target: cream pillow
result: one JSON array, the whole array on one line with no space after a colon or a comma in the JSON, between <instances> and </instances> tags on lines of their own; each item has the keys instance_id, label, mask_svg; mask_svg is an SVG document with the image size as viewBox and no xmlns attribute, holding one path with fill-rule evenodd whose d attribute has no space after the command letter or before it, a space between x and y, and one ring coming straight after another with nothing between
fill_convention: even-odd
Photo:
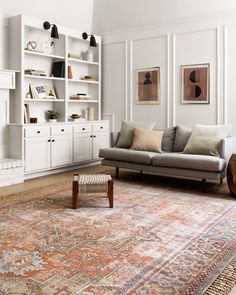
<instances>
[{"instance_id":1,"label":"cream pillow","mask_svg":"<svg viewBox=\"0 0 236 295\"><path fill-rule=\"evenodd\" d=\"M141 128L134 128L133 137L133 143L131 147L132 150L137 150L155 152L162 153L162 149L161 148L162 144L162 140L164 132L165 131L148 130Z\"/></svg>"},{"instance_id":2,"label":"cream pillow","mask_svg":"<svg viewBox=\"0 0 236 295\"><path fill-rule=\"evenodd\" d=\"M133 140L133 131L135 127L149 129L149 130L153 129L156 123L142 122L134 122L123 120L122 119L122 124L121 129L118 140L116 146L118 148L130 148L132 144Z\"/></svg>"},{"instance_id":3,"label":"cream pillow","mask_svg":"<svg viewBox=\"0 0 236 295\"><path fill-rule=\"evenodd\" d=\"M231 129L231 125L196 125L191 135L183 152L183 153L190 154L210 155L219 157L219 148L221 140L228 136L230 133Z\"/></svg>"}]
</instances>

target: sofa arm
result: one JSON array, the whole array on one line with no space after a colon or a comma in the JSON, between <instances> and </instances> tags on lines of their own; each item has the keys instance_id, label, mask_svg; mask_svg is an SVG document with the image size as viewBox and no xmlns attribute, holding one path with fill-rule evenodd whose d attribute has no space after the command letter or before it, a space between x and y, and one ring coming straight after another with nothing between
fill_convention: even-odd
<instances>
[{"instance_id":1,"label":"sofa arm","mask_svg":"<svg viewBox=\"0 0 236 295\"><path fill-rule=\"evenodd\" d=\"M111 135L111 147L114 147L117 143L120 132L112 132Z\"/></svg>"},{"instance_id":2,"label":"sofa arm","mask_svg":"<svg viewBox=\"0 0 236 295\"><path fill-rule=\"evenodd\" d=\"M236 153L236 136L232 137L228 137L222 140L221 144L220 153L222 158L223 158L228 162L230 158L233 153Z\"/></svg>"}]
</instances>

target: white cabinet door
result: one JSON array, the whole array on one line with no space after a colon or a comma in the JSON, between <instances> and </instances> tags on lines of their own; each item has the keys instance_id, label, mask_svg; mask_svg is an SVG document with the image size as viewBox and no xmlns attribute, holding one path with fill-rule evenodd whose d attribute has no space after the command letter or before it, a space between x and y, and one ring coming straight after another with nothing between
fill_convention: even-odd
<instances>
[{"instance_id":1,"label":"white cabinet door","mask_svg":"<svg viewBox=\"0 0 236 295\"><path fill-rule=\"evenodd\" d=\"M108 147L109 137L108 132L94 132L93 135L93 154L92 158L94 159L98 159L99 157L99 151L100 149Z\"/></svg>"},{"instance_id":2,"label":"white cabinet door","mask_svg":"<svg viewBox=\"0 0 236 295\"><path fill-rule=\"evenodd\" d=\"M37 138L29 138L25 139L25 171L26 173L31 172L43 170L50 168L50 138L48 137L41 137Z\"/></svg>"},{"instance_id":3,"label":"white cabinet door","mask_svg":"<svg viewBox=\"0 0 236 295\"><path fill-rule=\"evenodd\" d=\"M60 136L53 136L51 140L51 167L53 168L55 167L67 165L72 163L72 135L62 135Z\"/></svg>"},{"instance_id":4,"label":"white cabinet door","mask_svg":"<svg viewBox=\"0 0 236 295\"><path fill-rule=\"evenodd\" d=\"M85 161L90 161L92 158L92 133L76 133L78 134L74 134L74 163Z\"/></svg>"}]
</instances>

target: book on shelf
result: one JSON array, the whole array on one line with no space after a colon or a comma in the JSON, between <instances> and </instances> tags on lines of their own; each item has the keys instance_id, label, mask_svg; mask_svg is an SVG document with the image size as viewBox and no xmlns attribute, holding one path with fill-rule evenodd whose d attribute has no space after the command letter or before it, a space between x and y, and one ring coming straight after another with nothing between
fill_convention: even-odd
<instances>
[{"instance_id":1,"label":"book on shelf","mask_svg":"<svg viewBox=\"0 0 236 295\"><path fill-rule=\"evenodd\" d=\"M86 76L88 75L81 77L81 80L92 81L97 82L97 79L91 76Z\"/></svg>"},{"instance_id":2,"label":"book on shelf","mask_svg":"<svg viewBox=\"0 0 236 295\"><path fill-rule=\"evenodd\" d=\"M84 94L78 94L76 95L71 95L70 98L72 100L91 100L91 96Z\"/></svg>"},{"instance_id":3,"label":"book on shelf","mask_svg":"<svg viewBox=\"0 0 236 295\"><path fill-rule=\"evenodd\" d=\"M46 76L46 74L44 70L38 70L30 69L26 69L25 72L26 75L42 76Z\"/></svg>"},{"instance_id":4,"label":"book on shelf","mask_svg":"<svg viewBox=\"0 0 236 295\"><path fill-rule=\"evenodd\" d=\"M30 122L30 116L29 105L28 104L24 104L24 124L29 124Z\"/></svg>"}]
</instances>

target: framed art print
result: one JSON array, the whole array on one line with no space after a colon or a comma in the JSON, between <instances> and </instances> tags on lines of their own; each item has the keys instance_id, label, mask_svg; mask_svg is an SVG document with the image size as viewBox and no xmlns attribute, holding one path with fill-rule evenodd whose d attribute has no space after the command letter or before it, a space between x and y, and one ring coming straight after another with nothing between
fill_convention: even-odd
<instances>
[{"instance_id":1,"label":"framed art print","mask_svg":"<svg viewBox=\"0 0 236 295\"><path fill-rule=\"evenodd\" d=\"M136 72L136 103L139 104L160 104L160 67L153 67L151 68L137 69Z\"/></svg>"},{"instance_id":2,"label":"framed art print","mask_svg":"<svg viewBox=\"0 0 236 295\"><path fill-rule=\"evenodd\" d=\"M182 103L185 104L209 104L210 102L210 64L199 64L195 65L186 65L182 66Z\"/></svg>"}]
</instances>

